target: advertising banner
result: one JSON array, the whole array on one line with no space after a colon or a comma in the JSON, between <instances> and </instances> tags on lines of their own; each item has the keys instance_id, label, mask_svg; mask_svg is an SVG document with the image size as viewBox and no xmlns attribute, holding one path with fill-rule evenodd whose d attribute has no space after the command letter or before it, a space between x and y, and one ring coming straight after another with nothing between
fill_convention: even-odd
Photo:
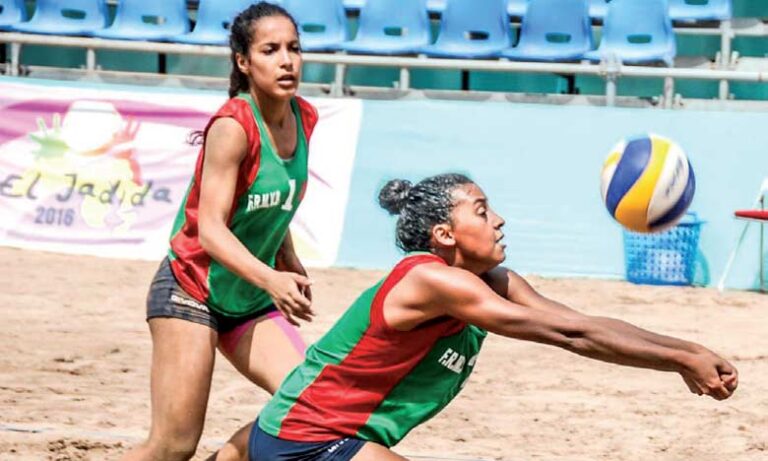
<instances>
[{"instance_id":1,"label":"advertising banner","mask_svg":"<svg viewBox=\"0 0 768 461\"><path fill-rule=\"evenodd\" d=\"M8 79L0 82L0 244L14 247L121 258L159 259L166 253L171 225L190 182L199 148L188 143L190 132L204 128L209 118L226 99L222 93L124 88L54 85L20 82ZM335 261L343 222L362 109L360 101L315 99L321 117L310 146L310 179L304 203L297 213L292 229L297 249L309 265L330 265Z\"/></svg>"}]
</instances>

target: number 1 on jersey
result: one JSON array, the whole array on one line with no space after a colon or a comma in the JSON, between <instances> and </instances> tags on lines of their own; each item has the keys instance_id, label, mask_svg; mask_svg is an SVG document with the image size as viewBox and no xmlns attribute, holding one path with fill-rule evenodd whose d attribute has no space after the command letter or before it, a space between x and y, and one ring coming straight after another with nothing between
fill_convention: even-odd
<instances>
[{"instance_id":1,"label":"number 1 on jersey","mask_svg":"<svg viewBox=\"0 0 768 461\"><path fill-rule=\"evenodd\" d=\"M289 179L289 192L285 202L281 208L282 210L289 211L293 210L293 201L296 189L296 179Z\"/></svg>"}]
</instances>

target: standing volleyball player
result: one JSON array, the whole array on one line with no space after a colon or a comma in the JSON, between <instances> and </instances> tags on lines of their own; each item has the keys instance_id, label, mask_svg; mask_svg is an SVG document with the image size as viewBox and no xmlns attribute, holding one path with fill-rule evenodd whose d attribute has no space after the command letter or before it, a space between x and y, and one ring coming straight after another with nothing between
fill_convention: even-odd
<instances>
[{"instance_id":1,"label":"standing volleyball player","mask_svg":"<svg viewBox=\"0 0 768 461\"><path fill-rule=\"evenodd\" d=\"M217 347L239 372L272 394L285 376L303 358L304 344L291 324L298 325L297 319L311 321L311 293L305 270L295 253L288 227L302 198L308 176L307 159L309 138L317 121L317 112L310 104L297 96L302 61L297 28L292 16L279 7L262 1L244 10L233 20L230 39L232 67L228 100L208 123L191 185L174 224L168 257L162 263L149 289L147 316L153 344L151 378L152 422L148 440L125 455L126 460L187 460L194 455L203 427ZM240 431L215 459L239 459L246 456L247 431Z\"/></svg>"},{"instance_id":2,"label":"standing volleyball player","mask_svg":"<svg viewBox=\"0 0 768 461\"><path fill-rule=\"evenodd\" d=\"M581 314L536 292L521 276L499 265L505 258L501 218L491 208L482 190L465 176L452 174L430 177L413 186L403 181L390 181L379 194L383 207L398 215L397 238L400 247L408 253L381 282L362 293L329 332L308 349L304 363L291 372L255 422L249 444L251 461L393 461L406 459L389 450L412 429L441 411L459 392L472 370L487 332L557 346L586 357L624 365L678 372L692 393L709 395L717 400L728 398L737 387L737 371L730 363L700 345L646 331L618 320Z\"/></svg>"}]
</instances>

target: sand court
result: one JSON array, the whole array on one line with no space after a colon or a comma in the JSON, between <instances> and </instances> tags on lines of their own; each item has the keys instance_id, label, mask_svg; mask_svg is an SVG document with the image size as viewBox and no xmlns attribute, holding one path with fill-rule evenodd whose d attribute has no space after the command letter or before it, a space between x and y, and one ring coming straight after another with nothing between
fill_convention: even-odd
<instances>
[{"instance_id":1,"label":"sand court","mask_svg":"<svg viewBox=\"0 0 768 461\"><path fill-rule=\"evenodd\" d=\"M740 388L731 399L721 402L691 395L677 374L627 368L588 360L551 347L489 336L465 390L445 411L412 432L395 450L415 460L634 460L757 461L768 456L768 296L746 292L717 293L714 289L636 286L625 282L584 279L548 279L531 277L534 286L544 294L588 313L620 318L655 331L703 343L734 363L740 372ZM96 258L0 248L3 276L0 280L0 299L4 315L0 335L0 460L113 460L146 435L149 423L149 388L150 338L144 318L144 297L157 263ZM218 356L205 428L196 459L203 459L240 426L255 418L269 396L239 375L223 357ZM306 341L314 341L329 327L360 291L381 277L384 272L343 269L311 269L317 320L300 328Z\"/></svg>"}]
</instances>

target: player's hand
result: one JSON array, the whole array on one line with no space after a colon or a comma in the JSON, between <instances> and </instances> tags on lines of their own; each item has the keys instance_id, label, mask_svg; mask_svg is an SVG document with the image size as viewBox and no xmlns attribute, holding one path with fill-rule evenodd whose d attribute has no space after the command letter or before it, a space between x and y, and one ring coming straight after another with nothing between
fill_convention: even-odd
<instances>
[{"instance_id":1,"label":"player's hand","mask_svg":"<svg viewBox=\"0 0 768 461\"><path fill-rule=\"evenodd\" d=\"M297 255L292 251L279 251L276 256L275 263L275 269L279 271L284 271L291 272L308 277L307 272ZM306 285L303 289L302 293L311 303L312 299L311 285Z\"/></svg>"},{"instance_id":2,"label":"player's hand","mask_svg":"<svg viewBox=\"0 0 768 461\"><path fill-rule=\"evenodd\" d=\"M738 372L734 366L724 359L709 351L707 350L695 354L681 373L682 377L692 393L699 395L707 395L717 400L723 400L731 396L738 386Z\"/></svg>"},{"instance_id":3,"label":"player's hand","mask_svg":"<svg viewBox=\"0 0 768 461\"><path fill-rule=\"evenodd\" d=\"M306 276L291 272L272 271L265 289L269 294L278 310L284 315L288 322L296 326L300 326L297 319L299 319L311 322L314 315L315 315L311 308L311 301L303 294L310 286L311 282Z\"/></svg>"}]
</instances>

